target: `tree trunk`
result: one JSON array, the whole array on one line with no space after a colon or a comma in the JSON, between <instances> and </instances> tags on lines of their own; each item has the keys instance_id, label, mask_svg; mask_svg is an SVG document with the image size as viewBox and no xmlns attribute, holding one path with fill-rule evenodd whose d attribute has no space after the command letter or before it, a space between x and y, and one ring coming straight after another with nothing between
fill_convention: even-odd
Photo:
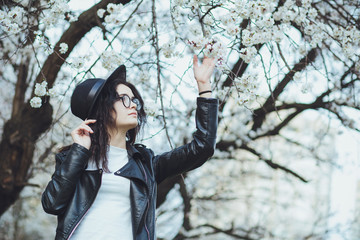
<instances>
[{"instance_id":1,"label":"tree trunk","mask_svg":"<svg viewBox=\"0 0 360 240\"><path fill-rule=\"evenodd\" d=\"M52 120L52 108L50 104L45 104L39 109L31 108L28 103L23 109L23 110L11 118L4 126L4 130L1 143L0 141L0 215L2 215L17 199L21 191L27 184L29 170L32 163L36 140L50 127Z\"/></svg>"}]
</instances>

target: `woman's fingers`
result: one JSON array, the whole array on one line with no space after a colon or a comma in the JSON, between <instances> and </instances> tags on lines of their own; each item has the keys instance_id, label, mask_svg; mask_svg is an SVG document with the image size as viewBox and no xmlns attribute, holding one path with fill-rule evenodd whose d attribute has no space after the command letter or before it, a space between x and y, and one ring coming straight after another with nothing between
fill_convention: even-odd
<instances>
[{"instance_id":1,"label":"woman's fingers","mask_svg":"<svg viewBox=\"0 0 360 240\"><path fill-rule=\"evenodd\" d=\"M198 66L198 58L196 54L193 56L193 65L196 69Z\"/></svg>"},{"instance_id":2,"label":"woman's fingers","mask_svg":"<svg viewBox=\"0 0 360 240\"><path fill-rule=\"evenodd\" d=\"M73 134L85 135L83 134L85 133L93 133L93 131L90 126L87 125L93 123L94 123L97 121L93 119L88 119L90 120L86 120L81 123L78 127L74 129Z\"/></svg>"},{"instance_id":3,"label":"woman's fingers","mask_svg":"<svg viewBox=\"0 0 360 240\"><path fill-rule=\"evenodd\" d=\"M93 133L93 130L87 125L80 125L78 128L78 133L82 133L87 132Z\"/></svg>"},{"instance_id":4,"label":"woman's fingers","mask_svg":"<svg viewBox=\"0 0 360 240\"><path fill-rule=\"evenodd\" d=\"M91 143L91 141L90 134L94 133L94 132L90 126L87 125L97 122L93 119L89 119L84 121L81 124L71 132L71 135L75 143L77 143L87 148L88 149L90 149Z\"/></svg>"},{"instance_id":5,"label":"woman's fingers","mask_svg":"<svg viewBox=\"0 0 360 240\"><path fill-rule=\"evenodd\" d=\"M84 121L82 122L87 125L93 123L97 122L96 121L95 119L87 119Z\"/></svg>"},{"instance_id":6,"label":"woman's fingers","mask_svg":"<svg viewBox=\"0 0 360 240\"><path fill-rule=\"evenodd\" d=\"M87 132L93 133L93 130L87 125L90 124L94 123L97 121L94 119L90 119L86 120L80 125L81 129L85 131L87 130Z\"/></svg>"}]
</instances>

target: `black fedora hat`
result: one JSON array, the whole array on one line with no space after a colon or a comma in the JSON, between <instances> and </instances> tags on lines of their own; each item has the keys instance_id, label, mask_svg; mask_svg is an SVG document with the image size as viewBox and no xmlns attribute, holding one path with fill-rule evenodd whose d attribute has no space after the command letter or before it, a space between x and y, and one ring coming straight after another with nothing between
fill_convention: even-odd
<instances>
[{"instance_id":1,"label":"black fedora hat","mask_svg":"<svg viewBox=\"0 0 360 240\"><path fill-rule=\"evenodd\" d=\"M73 93L71 97L71 110L73 114L83 120L89 117L93 109L95 103L101 91L106 83L110 82L115 79L119 79L123 82L126 82L126 66L122 65L116 69L107 79L95 78L88 79L84 81L76 86Z\"/></svg>"}]
</instances>

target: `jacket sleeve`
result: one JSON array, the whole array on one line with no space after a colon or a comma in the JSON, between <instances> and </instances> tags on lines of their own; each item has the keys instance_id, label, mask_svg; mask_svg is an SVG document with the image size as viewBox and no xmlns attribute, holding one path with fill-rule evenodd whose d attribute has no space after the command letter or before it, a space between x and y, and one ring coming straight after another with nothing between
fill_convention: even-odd
<instances>
[{"instance_id":1,"label":"jacket sleeve","mask_svg":"<svg viewBox=\"0 0 360 240\"><path fill-rule=\"evenodd\" d=\"M42 195L42 204L44 211L50 214L58 215L65 209L73 194L79 177L85 168L88 160L90 157L90 151L84 147L78 144L74 143L69 150L65 153L60 153L56 155L56 164L55 171L51 179Z\"/></svg>"},{"instance_id":2,"label":"jacket sleeve","mask_svg":"<svg viewBox=\"0 0 360 240\"><path fill-rule=\"evenodd\" d=\"M156 180L158 183L162 182L165 178L174 176L196 168L205 163L213 154L215 149L218 115L218 100L213 98L197 98L197 108L195 116L196 126L196 131L193 135L193 140L189 143L174 149L174 150L155 156L154 161L154 167Z\"/></svg>"}]
</instances>

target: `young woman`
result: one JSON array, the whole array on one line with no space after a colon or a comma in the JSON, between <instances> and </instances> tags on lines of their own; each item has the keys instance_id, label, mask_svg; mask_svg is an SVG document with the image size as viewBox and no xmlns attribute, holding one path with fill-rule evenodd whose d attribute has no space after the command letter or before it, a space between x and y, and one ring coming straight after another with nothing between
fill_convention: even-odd
<instances>
[{"instance_id":1,"label":"young woman","mask_svg":"<svg viewBox=\"0 0 360 240\"><path fill-rule=\"evenodd\" d=\"M191 142L168 152L156 156L152 150L140 144L135 144L137 134L146 120L143 101L139 93L133 85L126 81L126 72L125 67L121 66L113 72L108 79L89 79L78 85L75 89L71 99L71 110L74 115L84 120L79 126L72 131L73 144L56 155L56 164L55 171L42 196L42 204L45 212L59 216L55 239L98 239L155 240L155 217L157 185L165 179L185 172L200 166L213 155L216 139L218 100L211 97L210 79L214 68L214 60L205 57L201 65L198 65L198 58L194 56L194 75L198 85L199 95L197 99L196 122L196 131Z\"/></svg>"}]
</instances>

